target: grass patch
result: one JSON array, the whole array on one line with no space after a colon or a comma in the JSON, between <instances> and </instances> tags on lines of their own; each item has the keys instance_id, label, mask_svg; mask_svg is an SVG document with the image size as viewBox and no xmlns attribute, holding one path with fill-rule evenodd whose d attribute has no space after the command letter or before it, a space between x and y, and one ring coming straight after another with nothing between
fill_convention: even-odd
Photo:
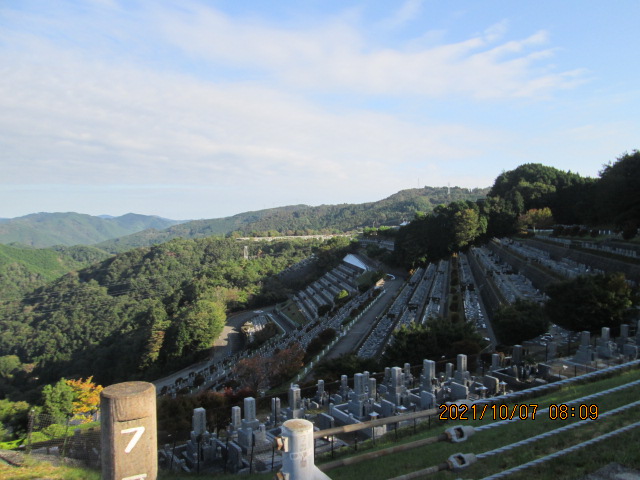
<instances>
[{"instance_id":1,"label":"grass patch","mask_svg":"<svg viewBox=\"0 0 640 480\"><path fill-rule=\"evenodd\" d=\"M86 430L100 427L100 422L89 422L84 424L70 425L67 429L66 425L60 424L52 424L39 431L33 432L31 436L31 444L34 445L40 442L47 442L53 440L58 440L63 441L65 437L69 438L73 437L75 429ZM0 442L0 449L9 450L13 450L18 448L27 444L26 434L23 436L14 440L6 442Z\"/></svg>"},{"instance_id":2,"label":"grass patch","mask_svg":"<svg viewBox=\"0 0 640 480\"><path fill-rule=\"evenodd\" d=\"M307 323L306 319L298 307L293 300L287 300L281 307L281 311L292 321L298 325L304 325Z\"/></svg>"},{"instance_id":3,"label":"grass patch","mask_svg":"<svg viewBox=\"0 0 640 480\"><path fill-rule=\"evenodd\" d=\"M0 462L0 478L7 480L34 480L38 479L57 480L101 480L101 474L99 471L91 469L79 467L74 467L63 465L57 466L45 461L41 461L25 456L24 461L20 466L16 467Z\"/></svg>"}]
</instances>

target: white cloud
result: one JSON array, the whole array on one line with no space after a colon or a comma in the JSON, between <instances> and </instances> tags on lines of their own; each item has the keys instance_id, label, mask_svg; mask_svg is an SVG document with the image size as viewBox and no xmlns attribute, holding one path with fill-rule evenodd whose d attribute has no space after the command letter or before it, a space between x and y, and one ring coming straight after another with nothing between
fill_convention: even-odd
<instances>
[{"instance_id":1,"label":"white cloud","mask_svg":"<svg viewBox=\"0 0 640 480\"><path fill-rule=\"evenodd\" d=\"M574 72L554 72L540 63L553 53L545 31L517 40L504 40L509 27L503 22L463 41L426 46L410 42L403 48L383 48L369 43L350 14L301 29L277 27L265 22L232 17L197 3L169 7L152 2L139 4L137 12L121 18L123 7L113 0L96 0L103 15L86 17L82 12L68 11L33 13L23 22L33 29L0 31L0 162L3 172L0 184L67 184L78 200L92 184L99 187L96 198L106 198L105 190L114 185L152 185L159 190L138 194L139 201L156 202L165 184L176 205L203 201L226 213L290 203L332 203L376 200L403 188L421 185L443 185L452 179L457 165L465 165L464 174L454 177L460 186L483 186L493 175L481 166L489 148L505 139L489 128L430 118L430 110L398 116L397 111L347 101L352 95L388 99L492 98L535 97L575 83ZM321 105L317 92L335 94L347 100L338 107ZM396 21L409 21L419 5L408 1L398 12ZM176 218L217 215L213 214L155 212ZM191 193L173 185L193 185Z\"/></svg>"},{"instance_id":2,"label":"white cloud","mask_svg":"<svg viewBox=\"0 0 640 480\"><path fill-rule=\"evenodd\" d=\"M578 76L580 72L565 72L539 71L537 64L551 55L553 51L542 47L549 43L548 33L540 31L522 39L503 41L508 30L507 22L497 23L482 34L458 42L419 48L409 41L407 49L371 47L354 23L346 23L342 17L306 30L284 29L230 17L210 7L197 5L180 12L159 11L155 14L168 40L198 58L261 71L269 78L275 77L285 84L296 88L329 90L342 89L377 95L418 95L428 97L464 95L474 98L504 98L539 95L574 86L575 82L566 77ZM400 11L415 12L418 2L407 2Z\"/></svg>"},{"instance_id":3,"label":"white cloud","mask_svg":"<svg viewBox=\"0 0 640 480\"><path fill-rule=\"evenodd\" d=\"M214 84L171 73L162 73L127 65L105 64L40 44L38 50L44 59L37 65L18 56L5 55L3 60L15 67L6 71L0 81L0 139L6 148L2 157L4 181L19 183L35 182L81 184L88 182L98 184L121 183L249 184L254 185L268 179L286 189L290 183L327 188L340 188L356 179L364 184L382 178L396 188L430 162L464 157L478 144L485 142L484 134L456 125L419 125L400 120L388 114L357 111L345 114L336 114L317 107L298 97L255 85ZM458 144L459 137L465 137L465 146Z\"/></svg>"},{"instance_id":4,"label":"white cloud","mask_svg":"<svg viewBox=\"0 0 640 480\"><path fill-rule=\"evenodd\" d=\"M398 28L415 19L422 11L424 0L406 0L401 6L391 17L382 22L382 25L387 28Z\"/></svg>"}]
</instances>

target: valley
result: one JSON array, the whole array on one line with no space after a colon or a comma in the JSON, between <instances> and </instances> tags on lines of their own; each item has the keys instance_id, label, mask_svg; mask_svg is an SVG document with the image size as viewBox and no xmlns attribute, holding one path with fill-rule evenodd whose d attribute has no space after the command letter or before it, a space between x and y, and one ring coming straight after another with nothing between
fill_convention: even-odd
<instances>
[{"instance_id":1,"label":"valley","mask_svg":"<svg viewBox=\"0 0 640 480\"><path fill-rule=\"evenodd\" d=\"M126 251L111 254L94 246L36 248L14 245L2 246L14 295L2 299L0 358L4 364L0 387L8 406L39 401L44 392L60 390L72 379L90 378L103 385L134 380L154 381L159 400L159 427L163 433L184 431L187 416L166 413L197 402L215 402L215 429L232 421L229 408L258 399L288 397L289 407L281 414L272 407L270 425L305 414L323 423L329 396L340 408L329 415L337 422L366 421L369 411L383 417L412 408L430 409L437 401L479 401L485 393L496 396L529 387L533 381L552 383L568 368L588 370L605 359L616 362L637 357L637 285L640 278L640 252L635 231L598 222L598 208L579 211L564 204L569 189L575 206L588 202L590 193L599 183L541 166L524 166L499 178L485 198L452 201L416 215L404 226L382 225L344 233L289 232L285 223L275 230L207 236L207 230L189 227L192 238L175 238L159 244L133 248L125 239ZM17 266L33 273L29 282L19 281ZM555 179L543 189L534 178L543 174ZM432 378L433 389L424 381L416 388L416 378ZM636 161L635 156L621 159L621 165ZM242 471L245 460L239 458L235 468ZM586 221L576 226L565 222L571 219ZM611 217L627 218L622 210Z\"/></svg>"}]
</instances>

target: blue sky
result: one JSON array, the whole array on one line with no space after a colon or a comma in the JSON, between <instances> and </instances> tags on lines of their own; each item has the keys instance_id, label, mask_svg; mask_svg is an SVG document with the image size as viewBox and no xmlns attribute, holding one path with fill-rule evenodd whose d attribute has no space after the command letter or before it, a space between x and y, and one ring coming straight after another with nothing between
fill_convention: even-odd
<instances>
[{"instance_id":1,"label":"blue sky","mask_svg":"<svg viewBox=\"0 0 640 480\"><path fill-rule=\"evenodd\" d=\"M623 153L640 147L640 67L638 63L640 3L635 0L599 1L367 1L157 1L115 0L55 1L8 0L0 4L0 217L14 217L38 211L74 211L92 214L146 213L177 219L222 217L245 211L300 203L315 205L373 201L417 186L489 187L499 173L533 161L590 176Z\"/></svg>"}]
</instances>

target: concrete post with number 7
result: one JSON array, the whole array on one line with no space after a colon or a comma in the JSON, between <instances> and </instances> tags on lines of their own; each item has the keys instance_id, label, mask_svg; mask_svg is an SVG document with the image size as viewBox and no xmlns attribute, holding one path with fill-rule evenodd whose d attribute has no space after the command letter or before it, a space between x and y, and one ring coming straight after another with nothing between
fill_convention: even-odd
<instances>
[{"instance_id":1,"label":"concrete post with number 7","mask_svg":"<svg viewBox=\"0 0 640 480\"><path fill-rule=\"evenodd\" d=\"M146 382L126 382L106 387L101 393L101 422L102 480L156 480L158 471L156 409L156 391L153 384Z\"/></svg>"}]
</instances>

